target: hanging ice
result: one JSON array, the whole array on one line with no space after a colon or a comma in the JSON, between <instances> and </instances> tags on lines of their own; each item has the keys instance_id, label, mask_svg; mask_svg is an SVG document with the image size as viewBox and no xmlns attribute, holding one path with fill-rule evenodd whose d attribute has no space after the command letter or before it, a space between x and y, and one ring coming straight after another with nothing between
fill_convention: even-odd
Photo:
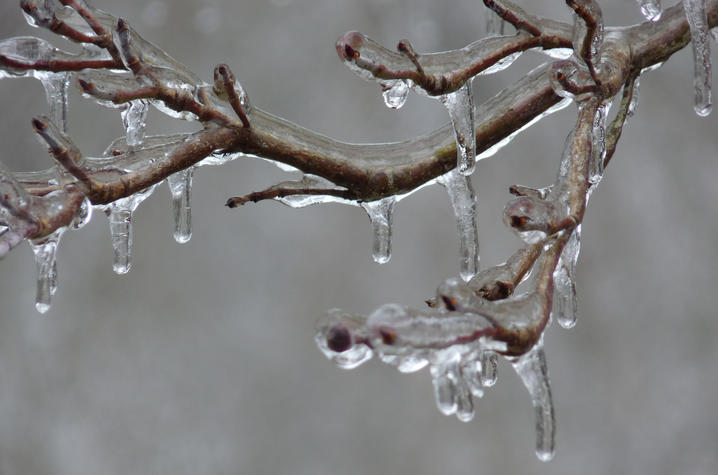
<instances>
[{"instance_id":1,"label":"hanging ice","mask_svg":"<svg viewBox=\"0 0 718 475\"><path fill-rule=\"evenodd\" d=\"M63 133L67 133L67 121L68 105L67 89L69 81L69 77L68 73L56 73L36 72L35 75L41 82L45 90L47 103L49 108L49 118L60 128Z\"/></svg>"},{"instance_id":2,"label":"hanging ice","mask_svg":"<svg viewBox=\"0 0 718 475\"><path fill-rule=\"evenodd\" d=\"M374 261L381 264L388 262L391 257L391 241L393 213L396 200L394 196L371 202L364 202L361 205L366 211L370 218L373 230L373 246L372 253Z\"/></svg>"},{"instance_id":3,"label":"hanging ice","mask_svg":"<svg viewBox=\"0 0 718 475\"><path fill-rule=\"evenodd\" d=\"M536 425L536 455L542 461L552 460L554 453L555 419L548 371L541 340L528 352L512 361L512 365L522 380L530 395L535 409Z\"/></svg>"},{"instance_id":4,"label":"hanging ice","mask_svg":"<svg viewBox=\"0 0 718 475\"><path fill-rule=\"evenodd\" d=\"M120 199L106 206L105 213L109 219L112 245L114 252L113 270L118 274L124 274L130 271L131 263L132 225L132 213L136 210L140 203L146 199L153 192L156 184L146 189L125 198Z\"/></svg>"},{"instance_id":5,"label":"hanging ice","mask_svg":"<svg viewBox=\"0 0 718 475\"><path fill-rule=\"evenodd\" d=\"M37 311L44 314L50 309L52 296L56 293L57 285L56 251L59 240L65 228L60 228L51 234L40 239L32 240L30 244L32 248L36 263L37 271L37 277L36 300L35 307Z\"/></svg>"},{"instance_id":6,"label":"hanging ice","mask_svg":"<svg viewBox=\"0 0 718 475\"><path fill-rule=\"evenodd\" d=\"M171 175L166 179L172 196L174 225L174 239L179 243L185 243L189 241L192 233L191 224L191 191L194 167L190 167L181 171Z\"/></svg>"},{"instance_id":7,"label":"hanging ice","mask_svg":"<svg viewBox=\"0 0 718 475\"><path fill-rule=\"evenodd\" d=\"M126 143L131 147L140 146L145 139L146 120L149 107L149 102L145 100L134 100L129 103L126 108L122 110L121 115L126 134Z\"/></svg>"},{"instance_id":8,"label":"hanging ice","mask_svg":"<svg viewBox=\"0 0 718 475\"><path fill-rule=\"evenodd\" d=\"M497 378L498 355L491 351L485 351L481 353L481 384L485 387L490 387L495 385Z\"/></svg>"},{"instance_id":9,"label":"hanging ice","mask_svg":"<svg viewBox=\"0 0 718 475\"><path fill-rule=\"evenodd\" d=\"M440 99L447 109L454 129L457 148L457 167L460 173L466 175L470 175L473 171L475 167L476 155L476 146L473 95L471 88L471 80L469 80L459 89L452 93L440 96Z\"/></svg>"},{"instance_id":10,"label":"hanging ice","mask_svg":"<svg viewBox=\"0 0 718 475\"><path fill-rule=\"evenodd\" d=\"M485 10L486 18L486 22L485 26L486 30L486 36L489 37L498 36L502 36L505 34L505 30L507 23L500 17L492 11Z\"/></svg>"},{"instance_id":11,"label":"hanging ice","mask_svg":"<svg viewBox=\"0 0 718 475\"><path fill-rule=\"evenodd\" d=\"M634 116L636 114L640 96L640 75L634 81L632 94L629 103L627 110L626 117L627 119Z\"/></svg>"},{"instance_id":12,"label":"hanging ice","mask_svg":"<svg viewBox=\"0 0 718 475\"><path fill-rule=\"evenodd\" d=\"M605 134L607 114L611 104L610 101L601 104L596 111L593 122L591 155L589 165L589 182L595 186L600 182L603 176L604 168L604 161L606 152L605 143Z\"/></svg>"},{"instance_id":13,"label":"hanging ice","mask_svg":"<svg viewBox=\"0 0 718 475\"><path fill-rule=\"evenodd\" d=\"M562 252L554 273L554 285L553 306L552 313L556 318L561 326L568 329L575 326L577 315L577 303L575 279L575 269L580 249L580 224L573 232L571 236L568 240Z\"/></svg>"},{"instance_id":14,"label":"hanging ice","mask_svg":"<svg viewBox=\"0 0 718 475\"><path fill-rule=\"evenodd\" d=\"M479 269L479 245L476 220L476 197L474 193L470 177L459 174L455 169L440 178L439 182L447 189L456 220L460 243L460 276L467 282L472 279Z\"/></svg>"},{"instance_id":15,"label":"hanging ice","mask_svg":"<svg viewBox=\"0 0 718 475\"><path fill-rule=\"evenodd\" d=\"M382 93L385 105L392 109L399 109L405 104L410 88L410 86L408 82L404 80L395 80L382 85L383 92Z\"/></svg>"},{"instance_id":16,"label":"hanging ice","mask_svg":"<svg viewBox=\"0 0 718 475\"><path fill-rule=\"evenodd\" d=\"M652 21L658 21L662 14L662 8L660 0L637 0L642 14L647 20Z\"/></svg>"},{"instance_id":17,"label":"hanging ice","mask_svg":"<svg viewBox=\"0 0 718 475\"><path fill-rule=\"evenodd\" d=\"M691 35L694 59L694 77L695 99L694 109L699 116L704 117L710 114L712 108L711 91L711 75L710 42L708 36L709 27L705 7L705 0L683 0L683 4L690 29Z\"/></svg>"}]
</instances>

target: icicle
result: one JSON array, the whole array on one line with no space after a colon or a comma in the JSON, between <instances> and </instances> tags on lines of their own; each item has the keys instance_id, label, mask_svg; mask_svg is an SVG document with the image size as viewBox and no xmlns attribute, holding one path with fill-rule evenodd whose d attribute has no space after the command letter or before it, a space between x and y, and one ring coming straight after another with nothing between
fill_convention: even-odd
<instances>
[{"instance_id":1,"label":"icicle","mask_svg":"<svg viewBox=\"0 0 718 475\"><path fill-rule=\"evenodd\" d=\"M60 228L51 234L40 239L30 241L35 258L37 269L37 283L35 308L40 313L45 313L50 309L52 296L54 295L57 289L57 281L56 252L58 243L65 228Z\"/></svg>"},{"instance_id":2,"label":"icicle","mask_svg":"<svg viewBox=\"0 0 718 475\"><path fill-rule=\"evenodd\" d=\"M498 355L496 353L489 351L485 351L481 353L481 384L485 387L491 387L495 385L497 378Z\"/></svg>"},{"instance_id":3,"label":"icicle","mask_svg":"<svg viewBox=\"0 0 718 475\"><path fill-rule=\"evenodd\" d=\"M121 111L122 120L126 131L126 143L131 147L136 147L141 145L145 138L146 120L149 108L149 102L145 100L134 100L129 103L126 108Z\"/></svg>"},{"instance_id":4,"label":"icicle","mask_svg":"<svg viewBox=\"0 0 718 475\"><path fill-rule=\"evenodd\" d=\"M485 29L486 27L486 37L500 36L504 36L507 23L499 16L492 11L485 11L486 15L487 15Z\"/></svg>"},{"instance_id":5,"label":"icicle","mask_svg":"<svg viewBox=\"0 0 718 475\"><path fill-rule=\"evenodd\" d=\"M580 224L574 231L564 247L554 274L553 314L563 328L569 329L575 326L577 315L577 304L575 280L575 269L580 249Z\"/></svg>"},{"instance_id":6,"label":"icicle","mask_svg":"<svg viewBox=\"0 0 718 475\"><path fill-rule=\"evenodd\" d=\"M134 195L116 201L106 206L105 213L109 219L112 245L114 252L113 271L118 274L124 274L130 271L131 263L132 225L132 213L136 210L140 203L146 199L153 192L156 185L154 185Z\"/></svg>"},{"instance_id":7,"label":"icicle","mask_svg":"<svg viewBox=\"0 0 718 475\"><path fill-rule=\"evenodd\" d=\"M375 201L362 203L361 206L365 209L371 220L373 231L373 248L372 253L374 261L381 264L388 262L391 257L391 241L393 213L396 200L394 196Z\"/></svg>"},{"instance_id":8,"label":"icicle","mask_svg":"<svg viewBox=\"0 0 718 475\"><path fill-rule=\"evenodd\" d=\"M405 104L410 88L410 84L404 80L395 80L385 83L382 87L383 91L382 93L385 105L392 109L399 109Z\"/></svg>"},{"instance_id":9,"label":"icicle","mask_svg":"<svg viewBox=\"0 0 718 475\"><path fill-rule=\"evenodd\" d=\"M45 90L47 103L49 107L49 118L60 128L63 133L67 133L67 123L68 103L67 90L69 82L69 75L66 73L38 73L34 74L41 82Z\"/></svg>"},{"instance_id":10,"label":"icicle","mask_svg":"<svg viewBox=\"0 0 718 475\"><path fill-rule=\"evenodd\" d=\"M460 276L467 282L472 279L479 269L479 245L476 220L476 199L470 178L459 174L455 169L441 177L438 181L447 189L456 219L460 243Z\"/></svg>"},{"instance_id":11,"label":"icicle","mask_svg":"<svg viewBox=\"0 0 718 475\"><path fill-rule=\"evenodd\" d=\"M437 408L445 415L451 415L456 413L457 407L456 389L457 385L459 355L455 352L449 352L446 358L446 361L442 361L440 364L432 365L430 369Z\"/></svg>"},{"instance_id":12,"label":"icicle","mask_svg":"<svg viewBox=\"0 0 718 475\"><path fill-rule=\"evenodd\" d=\"M626 117L627 119L634 116L636 114L639 101L640 93L640 76L634 80L633 90L627 110Z\"/></svg>"},{"instance_id":13,"label":"icicle","mask_svg":"<svg viewBox=\"0 0 718 475\"><path fill-rule=\"evenodd\" d=\"M174 227L174 238L177 243L185 243L189 241L192 233L191 224L191 191L193 175L193 167L186 169L169 176L167 180L172 196L173 205Z\"/></svg>"},{"instance_id":14,"label":"icicle","mask_svg":"<svg viewBox=\"0 0 718 475\"><path fill-rule=\"evenodd\" d=\"M542 461L548 461L553 458L554 452L555 421L548 370L542 342L538 342L529 352L511 361L513 366L525 385L531 397L536 416L536 455Z\"/></svg>"},{"instance_id":15,"label":"icicle","mask_svg":"<svg viewBox=\"0 0 718 475\"><path fill-rule=\"evenodd\" d=\"M457 148L457 167L460 173L466 175L470 175L475 168L476 154L475 129L473 98L473 94L471 88L471 80L469 80L459 89L452 93L440 96L440 99L447 109L454 129Z\"/></svg>"},{"instance_id":16,"label":"icicle","mask_svg":"<svg viewBox=\"0 0 718 475\"><path fill-rule=\"evenodd\" d=\"M690 29L692 41L694 61L695 112L700 116L704 117L710 114L712 108L711 91L711 76L710 43L708 39L708 23L705 6L705 0L683 0L683 4Z\"/></svg>"},{"instance_id":17,"label":"icicle","mask_svg":"<svg viewBox=\"0 0 718 475\"><path fill-rule=\"evenodd\" d=\"M610 101L601 104L596 111L593 122L592 141L591 154L589 166L589 181L594 186L600 182L603 176L605 155L606 151L605 146L605 129L608 110L611 104Z\"/></svg>"},{"instance_id":18,"label":"icicle","mask_svg":"<svg viewBox=\"0 0 718 475\"><path fill-rule=\"evenodd\" d=\"M662 14L662 8L660 0L637 0L640 7L641 13L647 20L655 22L659 20Z\"/></svg>"}]
</instances>

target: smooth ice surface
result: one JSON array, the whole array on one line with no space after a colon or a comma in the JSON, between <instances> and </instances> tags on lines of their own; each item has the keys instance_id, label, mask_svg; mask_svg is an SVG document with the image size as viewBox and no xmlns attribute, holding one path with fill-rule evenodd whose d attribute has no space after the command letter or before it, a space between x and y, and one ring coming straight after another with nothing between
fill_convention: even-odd
<instances>
[{"instance_id":1,"label":"smooth ice surface","mask_svg":"<svg viewBox=\"0 0 718 475\"><path fill-rule=\"evenodd\" d=\"M65 230L65 228L60 228L51 234L40 239L29 241L35 258L37 270L36 302L35 307L38 312L45 313L50 309L52 296L54 295L57 289L56 251L60 238Z\"/></svg>"},{"instance_id":2,"label":"smooth ice surface","mask_svg":"<svg viewBox=\"0 0 718 475\"><path fill-rule=\"evenodd\" d=\"M512 361L513 366L530 394L535 411L536 423L536 455L542 461L548 461L552 459L554 454L555 421L549 376L542 341L528 352Z\"/></svg>"},{"instance_id":3,"label":"smooth ice surface","mask_svg":"<svg viewBox=\"0 0 718 475\"><path fill-rule=\"evenodd\" d=\"M627 120L635 115L637 111L640 97L640 76L637 76L634 82L632 94L630 100L628 107L626 116L626 120Z\"/></svg>"},{"instance_id":4,"label":"smooth ice surface","mask_svg":"<svg viewBox=\"0 0 718 475\"><path fill-rule=\"evenodd\" d=\"M662 8L660 0L637 0L638 5L639 4L641 13L646 19L654 22L659 20L662 14Z\"/></svg>"},{"instance_id":5,"label":"smooth ice surface","mask_svg":"<svg viewBox=\"0 0 718 475\"><path fill-rule=\"evenodd\" d=\"M300 208L316 204L337 203L351 204L356 206L357 202L330 195L297 194L274 198L276 200L292 208ZM309 189L327 189L340 190L345 189L338 186L322 177L310 174L304 174L300 181L283 182L277 185L286 188Z\"/></svg>"},{"instance_id":6,"label":"smooth ice surface","mask_svg":"<svg viewBox=\"0 0 718 475\"><path fill-rule=\"evenodd\" d=\"M453 170L438 180L447 190L456 219L460 245L460 276L467 282L475 276L479 268L479 244L476 219L476 198L470 178Z\"/></svg>"},{"instance_id":7,"label":"smooth ice surface","mask_svg":"<svg viewBox=\"0 0 718 475\"><path fill-rule=\"evenodd\" d=\"M194 167L190 167L167 177L167 181L172 197L172 201L174 224L174 230L173 235L176 242L181 243L185 243L189 241L192 235L191 218L191 191Z\"/></svg>"},{"instance_id":8,"label":"smooth ice surface","mask_svg":"<svg viewBox=\"0 0 718 475\"><path fill-rule=\"evenodd\" d=\"M560 256L558 264L554 273L554 286L553 305L552 312L561 326L568 329L574 327L576 323L577 313L577 304L575 274L575 269L580 249L580 236L581 228L579 225L573 232L571 236L568 240Z\"/></svg>"},{"instance_id":9,"label":"smooth ice surface","mask_svg":"<svg viewBox=\"0 0 718 475\"><path fill-rule=\"evenodd\" d=\"M70 77L68 73L50 73L40 74L39 72L35 74L41 82L45 90L47 103L49 108L49 117L65 134L67 131L67 125L68 103L67 90Z\"/></svg>"},{"instance_id":10,"label":"smooth ice surface","mask_svg":"<svg viewBox=\"0 0 718 475\"><path fill-rule=\"evenodd\" d=\"M393 215L396 200L394 196L371 202L366 202L361 204L368 214L372 224L373 239L372 254L374 261L381 264L388 262L391 257L391 242Z\"/></svg>"},{"instance_id":11,"label":"smooth ice surface","mask_svg":"<svg viewBox=\"0 0 718 475\"><path fill-rule=\"evenodd\" d=\"M392 109L400 109L405 103L409 93L410 87L408 82L404 80L395 80L382 86L383 90L382 95L386 106Z\"/></svg>"},{"instance_id":12,"label":"smooth ice surface","mask_svg":"<svg viewBox=\"0 0 718 475\"><path fill-rule=\"evenodd\" d=\"M589 164L589 180L592 185L597 185L602 179L604 171L604 161L606 154L606 146L605 142L607 114L611 104L610 101L601 104L597 109L593 122L592 139L591 156Z\"/></svg>"},{"instance_id":13,"label":"smooth ice surface","mask_svg":"<svg viewBox=\"0 0 718 475\"><path fill-rule=\"evenodd\" d=\"M145 136L147 114L149 107L148 101L144 100L136 100L130 102L127 106L121 113L122 119L126 132L126 143L131 147L139 146L143 143Z\"/></svg>"},{"instance_id":14,"label":"smooth ice surface","mask_svg":"<svg viewBox=\"0 0 718 475\"><path fill-rule=\"evenodd\" d=\"M498 356L496 353L489 351L485 351L481 353L481 384L485 387L491 387L495 385L497 381L498 373L497 369L498 365Z\"/></svg>"},{"instance_id":15,"label":"smooth ice surface","mask_svg":"<svg viewBox=\"0 0 718 475\"><path fill-rule=\"evenodd\" d=\"M708 36L709 29L705 6L705 0L683 0L683 4L690 29L694 60L694 77L695 99L694 107L696 112L699 116L704 117L710 114L712 108L711 89L711 75L710 42Z\"/></svg>"},{"instance_id":16,"label":"smooth ice surface","mask_svg":"<svg viewBox=\"0 0 718 475\"><path fill-rule=\"evenodd\" d=\"M125 274L130 271L131 265L132 227L132 215L142 201L149 197L157 185L153 185L145 190L125 198L119 199L105 207L105 213L108 217L110 226L111 240L114 253L113 266L114 272L118 274Z\"/></svg>"},{"instance_id":17,"label":"smooth ice surface","mask_svg":"<svg viewBox=\"0 0 718 475\"><path fill-rule=\"evenodd\" d=\"M457 167L460 173L466 175L470 175L475 168L476 154L475 122L474 117L473 94L471 88L471 80L469 80L459 89L453 93L442 95L439 98L446 108L449 114L454 130L457 149Z\"/></svg>"},{"instance_id":18,"label":"smooth ice surface","mask_svg":"<svg viewBox=\"0 0 718 475\"><path fill-rule=\"evenodd\" d=\"M490 37L495 36L504 36L506 28L508 24L499 16L494 12L488 9L483 11L486 16L486 21L485 26L486 36Z\"/></svg>"}]
</instances>

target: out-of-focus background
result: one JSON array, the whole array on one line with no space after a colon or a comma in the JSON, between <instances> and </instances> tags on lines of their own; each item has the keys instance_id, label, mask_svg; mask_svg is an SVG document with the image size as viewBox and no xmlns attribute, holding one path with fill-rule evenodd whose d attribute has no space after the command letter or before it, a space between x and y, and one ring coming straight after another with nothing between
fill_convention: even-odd
<instances>
[{"instance_id":1,"label":"out-of-focus background","mask_svg":"<svg viewBox=\"0 0 718 475\"><path fill-rule=\"evenodd\" d=\"M288 177L264 161L248 160L197 171L193 193L194 238L183 246L172 241L170 196L163 184L135 213L134 264L129 275L114 275L107 220L100 212L84 230L65 234L58 255L59 289L49 314L34 311L35 270L30 248L23 244L0 263L0 471L1 475L98 474L412 474L709 474L718 466L718 245L718 117L700 118L693 113L692 56L688 47L659 69L642 77L638 115L629 123L605 178L592 198L583 227L583 251L578 264L579 320L573 331L552 326L545 337L557 413L557 452L553 462L542 464L534 455L534 421L530 398L508 364L500 362L499 383L478 402L476 418L467 425L437 412L427 371L405 376L375 360L349 373L333 366L313 345L313 322L332 306L366 314L387 301L420 306L442 280L459 272L454 218L443 188L432 186L401 202L395 210L394 255L386 266L372 263L370 223L362 210L333 204L295 211L271 201L230 210L222 206L227 197L256 190ZM388 46L408 37L420 53L461 47L484 35L485 13L480 1L466 0L363 1L333 0L212 1L96 0L96 5L128 20L142 34L210 81L213 65L228 62L248 92L254 105L333 137L354 142L394 141L429 132L448 120L439 102L412 94L402 111L385 109L377 85L360 80L339 62L333 44L344 31L358 29ZM575 117L573 105L523 133L493 158L480 162L472 181L478 192L482 266L499 263L521 244L500 222L510 183L543 186L553 181L563 142ZM46 168L51 159L32 134L29 118L47 111L39 82L21 79L0 82L2 162L15 171ZM99 155L110 141L123 133L118 112L93 105L72 91L69 133L87 155ZM508 72L474 81L478 103L544 59L536 55L521 58ZM26 25L14 1L0 5L0 37L45 34ZM608 25L628 25L642 20L635 1L603 1ZM532 12L570 22L564 2L521 1ZM149 133L189 129L151 111Z\"/></svg>"}]
</instances>

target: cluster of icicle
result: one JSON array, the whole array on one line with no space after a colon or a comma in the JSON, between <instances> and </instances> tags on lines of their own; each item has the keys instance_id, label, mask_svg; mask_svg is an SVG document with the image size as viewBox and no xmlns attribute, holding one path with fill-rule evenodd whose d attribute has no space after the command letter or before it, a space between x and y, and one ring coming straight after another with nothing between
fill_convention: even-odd
<instances>
[{"instance_id":1,"label":"cluster of icicle","mask_svg":"<svg viewBox=\"0 0 718 475\"><path fill-rule=\"evenodd\" d=\"M182 114L168 108L160 101L136 100L120 106L102 98L102 94L91 96L83 94L101 105L119 109L126 134L108 146L102 157L83 157L82 165L94 170L114 165L120 155L127 166L126 171L165 156L189 135L145 136L147 112L150 104L172 117L188 120L197 119L189 114ZM132 74L114 71L88 70L77 73L39 71L0 66L0 78L15 78L30 77L40 80L46 91L50 129L60 142L71 144L67 135L67 90L70 83L76 84L79 79L98 85L100 91L131 90L139 86ZM11 172L0 165L0 244L0 259L26 237L34 233L32 220L16 210L25 210L29 216L34 206L44 210L64 207L65 191L54 192L39 198L30 196ZM126 274L131 268L132 218L139 205L153 193L157 184L131 196L94 208L105 213L109 220L112 247L114 252L113 269L118 274ZM108 52L86 43L79 55L60 50L43 39L32 37L15 37L0 42L0 53L7 58L25 63L38 61L65 60L110 59ZM49 310L51 298L57 287L56 249L66 228L61 228L38 240L28 240L34 253L38 274L37 278L36 309L43 314ZM144 60L151 63L161 80L173 87L207 87L195 75L155 46L134 33L133 45L141 54ZM179 243L189 242L191 235L191 191L194 166L166 178L171 192L174 221L174 239ZM50 18L54 15L74 28L91 35L91 31L84 20L71 8L58 6L51 2L37 2L35 17L25 14L26 21L32 26L39 26L36 17ZM39 181L51 177L50 183L61 183L65 174L56 164L51 170L18 174L30 179L36 176ZM114 31L118 19L79 0L79 4L92 13L108 31ZM91 221L93 206L86 198L71 228L78 229ZM222 164L236 156L209 156L195 166ZM234 83L244 108L249 108L246 94L239 84Z\"/></svg>"}]
</instances>

